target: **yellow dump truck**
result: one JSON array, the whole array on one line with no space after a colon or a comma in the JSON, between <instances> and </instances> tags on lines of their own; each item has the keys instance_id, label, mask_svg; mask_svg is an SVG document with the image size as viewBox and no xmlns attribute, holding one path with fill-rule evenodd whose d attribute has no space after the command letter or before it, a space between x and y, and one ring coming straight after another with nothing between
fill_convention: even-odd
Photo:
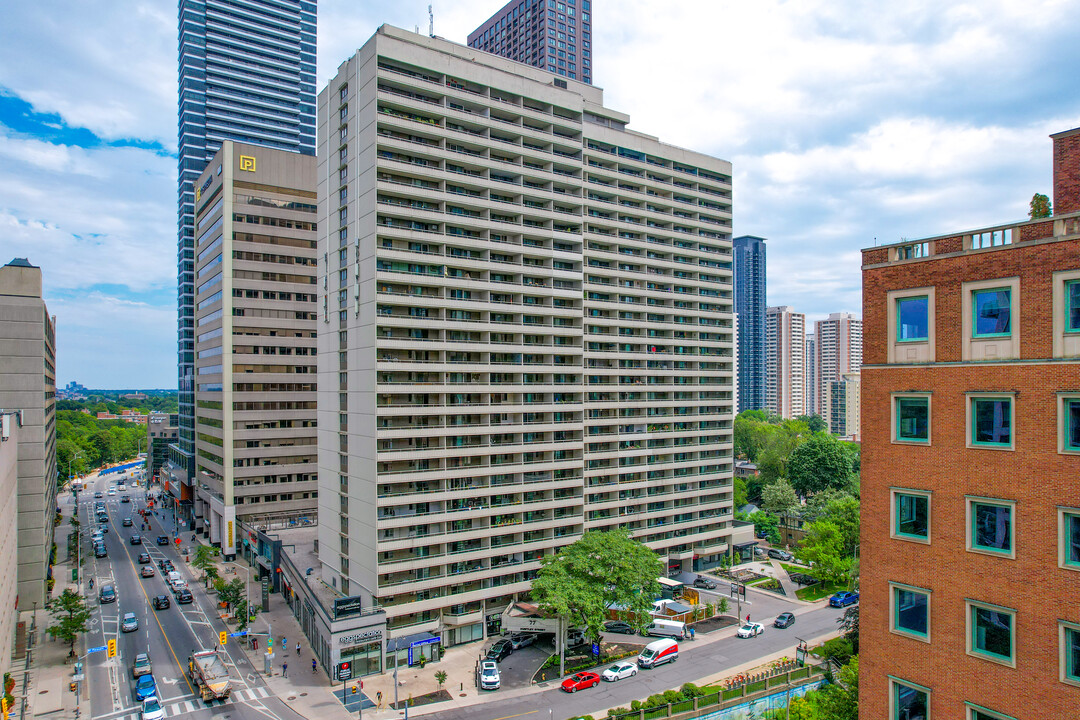
<instances>
[{"instance_id":1,"label":"yellow dump truck","mask_svg":"<svg viewBox=\"0 0 1080 720\"><path fill-rule=\"evenodd\" d=\"M230 677L225 665L215 650L200 650L192 654L189 659L189 676L196 685L198 691L204 701L209 701L219 699L223 700L228 698L231 692Z\"/></svg>"}]
</instances>

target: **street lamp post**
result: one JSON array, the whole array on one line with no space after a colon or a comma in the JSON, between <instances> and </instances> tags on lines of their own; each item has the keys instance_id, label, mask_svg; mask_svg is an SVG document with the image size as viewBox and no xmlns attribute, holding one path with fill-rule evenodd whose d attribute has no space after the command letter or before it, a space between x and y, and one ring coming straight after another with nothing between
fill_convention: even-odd
<instances>
[{"instance_id":1,"label":"street lamp post","mask_svg":"<svg viewBox=\"0 0 1080 720\"><path fill-rule=\"evenodd\" d=\"M69 483L71 482L73 477L72 474L72 464L73 460L77 459L81 454L81 452L75 452L69 459Z\"/></svg>"}]
</instances>

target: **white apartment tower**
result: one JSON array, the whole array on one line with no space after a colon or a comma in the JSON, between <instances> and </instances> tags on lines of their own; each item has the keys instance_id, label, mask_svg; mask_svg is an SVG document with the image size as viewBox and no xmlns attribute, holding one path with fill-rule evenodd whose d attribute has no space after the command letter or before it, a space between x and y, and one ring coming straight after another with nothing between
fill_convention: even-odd
<instances>
[{"instance_id":1,"label":"white apartment tower","mask_svg":"<svg viewBox=\"0 0 1080 720\"><path fill-rule=\"evenodd\" d=\"M805 314L794 312L790 306L767 307L765 318L765 400L768 411L786 418L794 418L805 413L804 393L805 389Z\"/></svg>"},{"instance_id":2,"label":"white apartment tower","mask_svg":"<svg viewBox=\"0 0 1080 720\"><path fill-rule=\"evenodd\" d=\"M715 565L743 534L732 526L733 345L730 163L668 145L626 128L627 115L603 107L602 90L464 46L384 26L346 63L319 96L319 400L320 556L324 581L345 594L369 599L386 609L390 637L433 631L449 646L493 632L507 602L530 587L541 557L577 539L583 531L625 525L664 558L671 573Z\"/></svg>"},{"instance_id":3,"label":"white apartment tower","mask_svg":"<svg viewBox=\"0 0 1080 720\"><path fill-rule=\"evenodd\" d=\"M850 312L831 313L827 319L815 321L815 344L814 371L816 384L814 405L816 410L831 428L829 395L831 383L841 380L845 373L860 372L862 361L862 321Z\"/></svg>"},{"instance_id":4,"label":"white apartment tower","mask_svg":"<svg viewBox=\"0 0 1080 720\"><path fill-rule=\"evenodd\" d=\"M819 412L815 402L816 374L816 341L815 336L812 332L806 334L805 350L804 393L805 414L813 415Z\"/></svg>"}]
</instances>

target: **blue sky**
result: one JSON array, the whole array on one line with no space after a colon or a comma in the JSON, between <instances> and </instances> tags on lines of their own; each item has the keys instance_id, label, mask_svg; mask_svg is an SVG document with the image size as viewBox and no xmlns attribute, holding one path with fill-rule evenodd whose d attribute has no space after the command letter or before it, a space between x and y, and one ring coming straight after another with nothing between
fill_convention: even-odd
<instances>
[{"instance_id":1,"label":"blue sky","mask_svg":"<svg viewBox=\"0 0 1080 720\"><path fill-rule=\"evenodd\" d=\"M845 0L679 0L593 0L595 76L609 106L631 114L631 128L732 161L735 169L734 230L768 238L769 304L790 304L814 320L836 310L860 311L860 247L1022 219L1033 192L1051 193L1050 133L1080 126L1080 43L1076 43L1080 0L1001 0L870 3ZM176 161L176 7L162 0L85 3L78 0L6 3L0 33L0 263L23 255L44 269L47 303L58 319L58 379L96 387L175 387ZM319 0L319 86L382 23L427 31L426 0ZM458 0L435 8L435 33L456 42L503 4L503 0Z\"/></svg>"}]
</instances>

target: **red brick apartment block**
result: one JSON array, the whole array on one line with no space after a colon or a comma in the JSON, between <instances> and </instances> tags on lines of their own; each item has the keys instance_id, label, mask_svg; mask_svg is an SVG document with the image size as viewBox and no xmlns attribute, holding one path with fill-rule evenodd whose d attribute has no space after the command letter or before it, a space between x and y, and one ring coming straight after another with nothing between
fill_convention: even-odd
<instances>
[{"instance_id":1,"label":"red brick apartment block","mask_svg":"<svg viewBox=\"0 0 1080 720\"><path fill-rule=\"evenodd\" d=\"M1080 718L1080 128L1054 135L1055 215L1051 219L1028 221L863 250L862 482L860 720L1074 720Z\"/></svg>"}]
</instances>

